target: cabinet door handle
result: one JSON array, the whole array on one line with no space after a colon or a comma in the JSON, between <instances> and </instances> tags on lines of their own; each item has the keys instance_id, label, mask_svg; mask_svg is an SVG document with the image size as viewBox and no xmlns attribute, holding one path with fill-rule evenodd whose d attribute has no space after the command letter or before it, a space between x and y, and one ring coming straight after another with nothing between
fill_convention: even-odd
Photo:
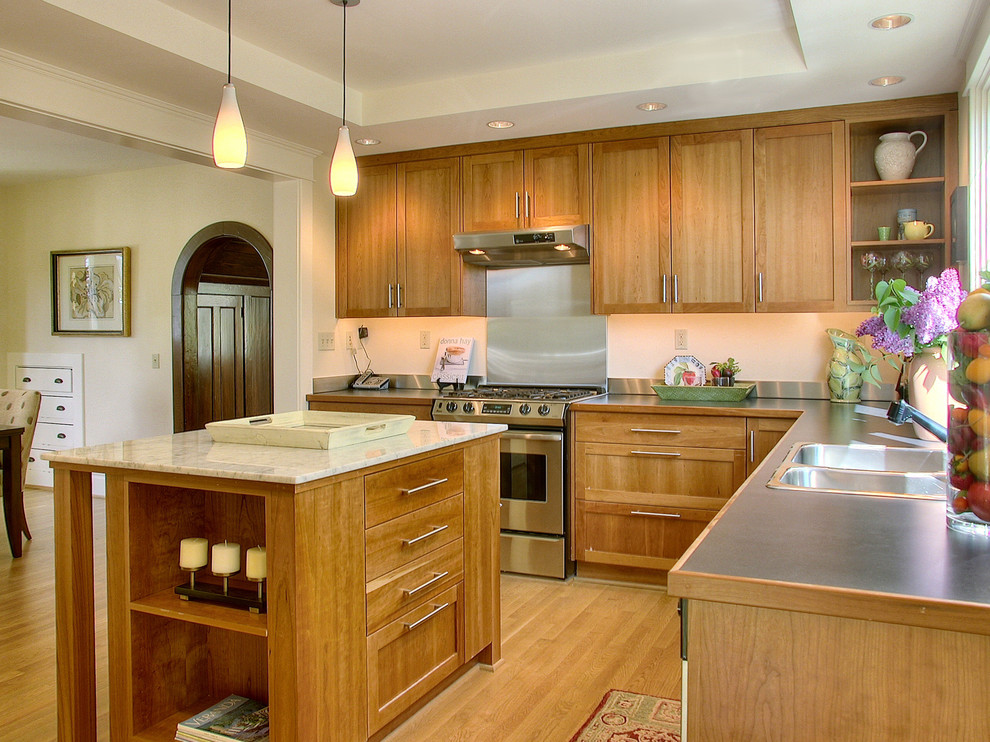
<instances>
[{"instance_id":1,"label":"cabinet door handle","mask_svg":"<svg viewBox=\"0 0 990 742\"><path fill-rule=\"evenodd\" d=\"M671 434L679 434L683 431L680 430L666 429L653 429L635 428L631 428L630 432L656 433Z\"/></svg>"},{"instance_id":2,"label":"cabinet door handle","mask_svg":"<svg viewBox=\"0 0 990 742\"><path fill-rule=\"evenodd\" d=\"M66 438L66 434L62 433L58 433L57 436L58 439L64 439Z\"/></svg>"},{"instance_id":3,"label":"cabinet door handle","mask_svg":"<svg viewBox=\"0 0 990 742\"><path fill-rule=\"evenodd\" d=\"M393 285L389 282L388 289L388 307L389 309L393 308Z\"/></svg>"},{"instance_id":4,"label":"cabinet door handle","mask_svg":"<svg viewBox=\"0 0 990 742\"><path fill-rule=\"evenodd\" d=\"M56 411L65 411L65 409L66 409L64 405L59 405L57 406L56 407Z\"/></svg>"},{"instance_id":5,"label":"cabinet door handle","mask_svg":"<svg viewBox=\"0 0 990 742\"><path fill-rule=\"evenodd\" d=\"M675 457L679 457L681 454L677 452L663 452L649 451L633 450L629 453L636 455L658 456Z\"/></svg>"},{"instance_id":6,"label":"cabinet door handle","mask_svg":"<svg viewBox=\"0 0 990 742\"><path fill-rule=\"evenodd\" d=\"M682 516L677 513L660 513L644 511L631 511L631 514L636 515L659 517L670 518L679 518Z\"/></svg>"},{"instance_id":7,"label":"cabinet door handle","mask_svg":"<svg viewBox=\"0 0 990 742\"><path fill-rule=\"evenodd\" d=\"M525 217L528 219L530 216L530 195L528 191L526 191L525 196Z\"/></svg>"},{"instance_id":8,"label":"cabinet door handle","mask_svg":"<svg viewBox=\"0 0 990 742\"><path fill-rule=\"evenodd\" d=\"M403 624L406 630L412 630L437 614L449 606L449 603L444 603L443 605L435 606L434 610L422 618L410 624Z\"/></svg>"},{"instance_id":9,"label":"cabinet door handle","mask_svg":"<svg viewBox=\"0 0 990 742\"><path fill-rule=\"evenodd\" d=\"M438 582L449 575L449 571L445 571L441 573L434 572L432 578L415 588L409 589L404 588L402 591L407 598Z\"/></svg>"},{"instance_id":10,"label":"cabinet door handle","mask_svg":"<svg viewBox=\"0 0 990 742\"><path fill-rule=\"evenodd\" d=\"M515 192L515 217L518 219L520 216L520 196L519 192Z\"/></svg>"},{"instance_id":11,"label":"cabinet door handle","mask_svg":"<svg viewBox=\"0 0 990 742\"><path fill-rule=\"evenodd\" d=\"M764 283L763 272L758 272L758 302L762 303L764 300Z\"/></svg>"},{"instance_id":12,"label":"cabinet door handle","mask_svg":"<svg viewBox=\"0 0 990 742\"><path fill-rule=\"evenodd\" d=\"M404 488L400 489L400 493L403 495L413 494L424 490L447 482L449 478L442 478L444 479L432 480L425 484L412 488Z\"/></svg>"},{"instance_id":13,"label":"cabinet door handle","mask_svg":"<svg viewBox=\"0 0 990 742\"><path fill-rule=\"evenodd\" d=\"M412 539L402 539L402 545L407 546L411 545L438 534L449 528L449 525L444 525L442 526L433 528L433 530Z\"/></svg>"},{"instance_id":14,"label":"cabinet door handle","mask_svg":"<svg viewBox=\"0 0 990 742\"><path fill-rule=\"evenodd\" d=\"M396 305L398 308L402 308L401 284L396 283L396 299L397 297Z\"/></svg>"},{"instance_id":15,"label":"cabinet door handle","mask_svg":"<svg viewBox=\"0 0 990 742\"><path fill-rule=\"evenodd\" d=\"M64 383L63 379L61 378L55 378L53 383L60 384Z\"/></svg>"},{"instance_id":16,"label":"cabinet door handle","mask_svg":"<svg viewBox=\"0 0 990 742\"><path fill-rule=\"evenodd\" d=\"M33 380L29 377L26 377L22 378L22 383L29 383Z\"/></svg>"},{"instance_id":17,"label":"cabinet door handle","mask_svg":"<svg viewBox=\"0 0 990 742\"><path fill-rule=\"evenodd\" d=\"M666 304L668 300L667 278L667 274L664 273L662 276L662 303Z\"/></svg>"},{"instance_id":18,"label":"cabinet door handle","mask_svg":"<svg viewBox=\"0 0 990 742\"><path fill-rule=\"evenodd\" d=\"M749 438L750 450L750 454L749 458L750 462L754 462L755 458L755 430L751 430Z\"/></svg>"},{"instance_id":19,"label":"cabinet door handle","mask_svg":"<svg viewBox=\"0 0 990 742\"><path fill-rule=\"evenodd\" d=\"M673 303L679 303L678 278L677 274L673 274Z\"/></svg>"}]
</instances>

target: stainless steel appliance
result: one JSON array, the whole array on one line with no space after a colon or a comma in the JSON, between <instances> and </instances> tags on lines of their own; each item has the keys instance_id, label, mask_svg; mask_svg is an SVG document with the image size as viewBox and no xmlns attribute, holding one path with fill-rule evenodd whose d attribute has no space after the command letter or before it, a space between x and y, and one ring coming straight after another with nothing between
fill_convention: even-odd
<instances>
[{"instance_id":1,"label":"stainless steel appliance","mask_svg":"<svg viewBox=\"0 0 990 742\"><path fill-rule=\"evenodd\" d=\"M539 230L464 233L454 234L454 245L464 262L489 268L504 268L583 263L590 263L589 239L589 224L576 226L552 227Z\"/></svg>"},{"instance_id":2,"label":"stainless steel appliance","mask_svg":"<svg viewBox=\"0 0 990 742\"><path fill-rule=\"evenodd\" d=\"M568 546L568 404L604 391L606 382L606 318L590 313L590 266L586 263L573 264L491 270L487 274L488 317L486 352L486 383L475 389L449 393L434 403L432 414L435 420L505 423L510 426L501 443L501 538L502 570L564 579L572 571Z\"/></svg>"}]
</instances>

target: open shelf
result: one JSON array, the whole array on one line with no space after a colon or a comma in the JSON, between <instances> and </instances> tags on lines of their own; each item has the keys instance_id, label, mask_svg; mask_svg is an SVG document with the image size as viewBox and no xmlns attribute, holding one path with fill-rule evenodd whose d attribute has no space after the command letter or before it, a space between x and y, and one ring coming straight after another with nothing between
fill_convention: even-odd
<instances>
[{"instance_id":1,"label":"open shelf","mask_svg":"<svg viewBox=\"0 0 990 742\"><path fill-rule=\"evenodd\" d=\"M219 697L208 697L172 714L153 725L132 735L133 742L174 742L177 725L224 699L226 696Z\"/></svg>"},{"instance_id":2,"label":"open shelf","mask_svg":"<svg viewBox=\"0 0 990 742\"><path fill-rule=\"evenodd\" d=\"M877 248L895 250L905 249L913 247L936 246L944 246L945 240L940 238L936 239L929 238L922 240L874 240L854 241L850 244L852 248Z\"/></svg>"},{"instance_id":3,"label":"open shelf","mask_svg":"<svg viewBox=\"0 0 990 742\"><path fill-rule=\"evenodd\" d=\"M268 637L267 614L259 614L229 606L200 601L183 600L169 588L131 602L131 610L172 619L233 631L260 637Z\"/></svg>"},{"instance_id":4,"label":"open shelf","mask_svg":"<svg viewBox=\"0 0 990 742\"><path fill-rule=\"evenodd\" d=\"M940 192L944 186L945 177L932 177L928 178L917 178L885 181L879 180L855 182L849 184L854 194L875 193L880 193L895 189L906 192L927 191Z\"/></svg>"}]
</instances>

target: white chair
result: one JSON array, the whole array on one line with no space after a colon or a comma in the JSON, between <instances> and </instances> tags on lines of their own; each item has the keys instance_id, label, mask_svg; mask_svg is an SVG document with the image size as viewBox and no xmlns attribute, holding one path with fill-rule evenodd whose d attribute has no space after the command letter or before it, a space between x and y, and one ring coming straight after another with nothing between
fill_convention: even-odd
<instances>
[{"instance_id":1,"label":"white chair","mask_svg":"<svg viewBox=\"0 0 990 742\"><path fill-rule=\"evenodd\" d=\"M31 535L27 525L23 499L23 491L25 483L29 456L41 402L41 394L35 391L0 389L0 424L24 427L24 432L21 438L21 473L20 482L11 482L12 501L9 506L5 503L4 511L16 519L15 512L19 511L19 525L18 532L14 533L11 528L12 523L7 523L8 539L14 556L20 556L20 540L22 532L29 540Z\"/></svg>"}]
</instances>

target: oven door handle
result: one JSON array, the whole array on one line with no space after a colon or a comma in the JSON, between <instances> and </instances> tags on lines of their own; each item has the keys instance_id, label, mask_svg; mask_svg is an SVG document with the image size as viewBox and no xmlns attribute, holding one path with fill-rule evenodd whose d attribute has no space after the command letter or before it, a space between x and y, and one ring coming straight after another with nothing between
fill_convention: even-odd
<instances>
[{"instance_id":1,"label":"oven door handle","mask_svg":"<svg viewBox=\"0 0 990 742\"><path fill-rule=\"evenodd\" d=\"M543 433L521 432L509 430L502 433L502 438L506 439L539 441L552 442L561 442L564 436L560 433Z\"/></svg>"}]
</instances>

